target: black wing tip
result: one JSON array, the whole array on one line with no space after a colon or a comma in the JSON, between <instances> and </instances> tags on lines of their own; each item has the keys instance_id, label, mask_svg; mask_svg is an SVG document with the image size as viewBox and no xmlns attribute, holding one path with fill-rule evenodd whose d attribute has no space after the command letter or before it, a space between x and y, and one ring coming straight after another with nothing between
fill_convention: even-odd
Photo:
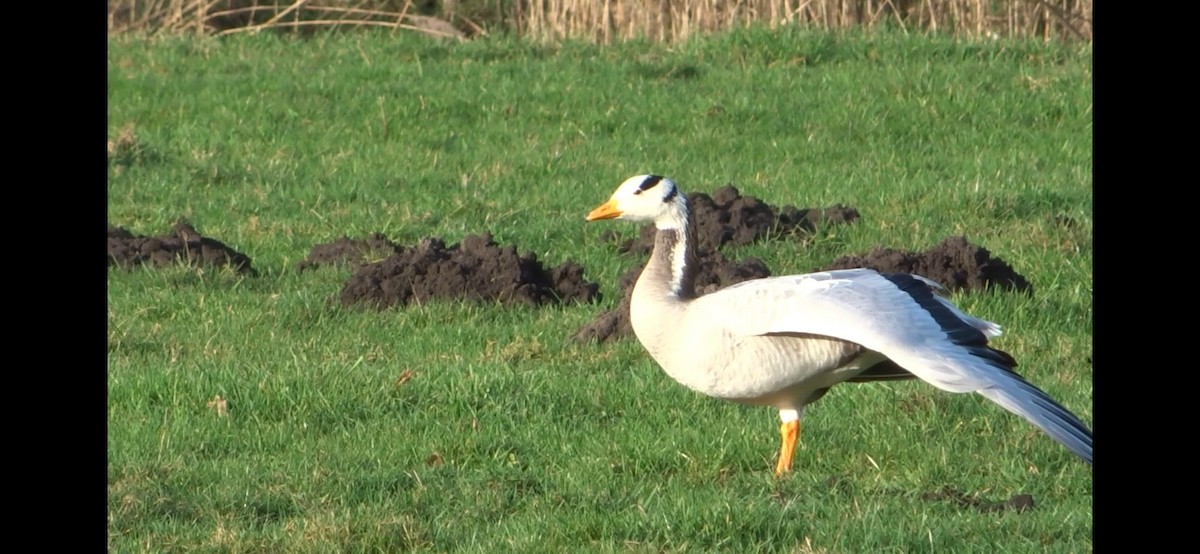
<instances>
[{"instance_id":1,"label":"black wing tip","mask_svg":"<svg viewBox=\"0 0 1200 554\"><path fill-rule=\"evenodd\" d=\"M987 336L981 331L968 323L957 315L937 298L933 289L928 283L910 274L900 273L885 273L879 272L878 274L889 281L900 290L908 294L916 304L929 313L947 336L953 343L963 346L983 346L987 344Z\"/></svg>"}]
</instances>

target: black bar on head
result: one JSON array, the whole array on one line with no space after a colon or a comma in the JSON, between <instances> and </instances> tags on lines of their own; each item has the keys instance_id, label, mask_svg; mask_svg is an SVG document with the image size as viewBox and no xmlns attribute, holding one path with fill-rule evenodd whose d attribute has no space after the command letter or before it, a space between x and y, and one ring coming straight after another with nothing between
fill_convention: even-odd
<instances>
[{"instance_id":1,"label":"black bar on head","mask_svg":"<svg viewBox=\"0 0 1200 554\"><path fill-rule=\"evenodd\" d=\"M659 183L663 178L663 177L656 175L648 175L644 181L639 185L639 190L643 191L653 187Z\"/></svg>"}]
</instances>

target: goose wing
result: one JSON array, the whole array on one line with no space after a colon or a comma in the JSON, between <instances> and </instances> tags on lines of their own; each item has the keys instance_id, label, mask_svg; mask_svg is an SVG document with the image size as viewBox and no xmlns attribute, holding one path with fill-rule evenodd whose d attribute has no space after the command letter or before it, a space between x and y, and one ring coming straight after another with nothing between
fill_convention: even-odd
<instances>
[{"instance_id":1,"label":"goose wing","mask_svg":"<svg viewBox=\"0 0 1200 554\"><path fill-rule=\"evenodd\" d=\"M694 303L699 312L710 312L711 318L731 334L746 336L797 333L823 335L853 342L880 353L924 381L949 392L978 392L1006 409L1021 416L1090 463L1092 459L1092 432L1073 414L1012 370L1015 362L1009 355L986 346L988 337L1001 334L998 325L966 315L933 291L939 286L925 278L904 274L883 274L867 269L852 269L747 281L697 299Z\"/></svg>"}]
</instances>

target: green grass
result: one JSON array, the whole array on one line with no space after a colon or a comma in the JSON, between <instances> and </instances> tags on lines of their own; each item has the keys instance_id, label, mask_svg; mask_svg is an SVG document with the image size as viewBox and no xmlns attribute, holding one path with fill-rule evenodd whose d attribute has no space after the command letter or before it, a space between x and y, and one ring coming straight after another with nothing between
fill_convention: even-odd
<instances>
[{"instance_id":1,"label":"green grass","mask_svg":"<svg viewBox=\"0 0 1200 554\"><path fill-rule=\"evenodd\" d=\"M108 282L108 527L111 552L680 551L864 552L1079 552L1092 550L1091 469L1027 423L979 397L944 393L922 383L844 385L809 410L794 473L777 482L771 474L778 438L775 412L702 398L669 380L633 340L611 345L574 345L567 338L616 300L616 279L637 261L617 254L599 235L610 228L632 237L637 229L621 223L583 224L583 216L632 173L662 172L690 190L710 191L727 182L774 205L855 205L864 218L804 241L769 242L726 252L763 258L775 273L802 272L875 245L921 250L959 233L1006 260L1036 286L1034 297L976 292L955 297L966 310L1006 326L997 345L1018 357L1021 372L1086 420L1091 421L1091 51L1085 47L1011 42L961 43L935 38L749 30L669 47L649 44L536 46L507 38L445 45L402 35L354 34L298 40L259 35L211 39L109 39L109 135L132 123L138 152L109 161L108 218L138 234L161 234L179 217L252 257L260 276L246 279L210 269L110 270ZM601 304L530 309L440 302L380 312L341 308L332 302L349 270L330 268L298 274L294 266L316 244L380 231L403 245L431 235L451 242L484 230L553 266L573 258L607 295ZM1027 492L1038 502L1034 511L989 513L921 496L947 488L997 502ZM218 394L229 402L225 418L206 405Z\"/></svg>"}]
</instances>

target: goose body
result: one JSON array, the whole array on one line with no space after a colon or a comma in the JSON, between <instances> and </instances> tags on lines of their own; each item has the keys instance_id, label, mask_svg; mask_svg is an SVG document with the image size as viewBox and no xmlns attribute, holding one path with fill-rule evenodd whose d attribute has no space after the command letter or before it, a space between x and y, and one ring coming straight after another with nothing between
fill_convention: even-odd
<instances>
[{"instance_id":1,"label":"goose body","mask_svg":"<svg viewBox=\"0 0 1200 554\"><path fill-rule=\"evenodd\" d=\"M834 386L842 382L918 378L949 392L977 392L1035 425L1086 461L1092 463L1092 432L1072 413L1014 372L1015 359L988 345L988 339L1000 335L1000 326L965 314L935 292L941 286L923 277L904 274L883 274L864 268L754 279L696 298L692 285L696 263L688 200L671 179L643 174L624 181L608 201L588 214L587 221L614 218L654 222L657 228L654 251L634 287L630 306L632 327L640 343L671 378L699 393L726 400L774 407L780 411L782 446L775 473L788 472L804 409Z\"/></svg>"}]
</instances>

